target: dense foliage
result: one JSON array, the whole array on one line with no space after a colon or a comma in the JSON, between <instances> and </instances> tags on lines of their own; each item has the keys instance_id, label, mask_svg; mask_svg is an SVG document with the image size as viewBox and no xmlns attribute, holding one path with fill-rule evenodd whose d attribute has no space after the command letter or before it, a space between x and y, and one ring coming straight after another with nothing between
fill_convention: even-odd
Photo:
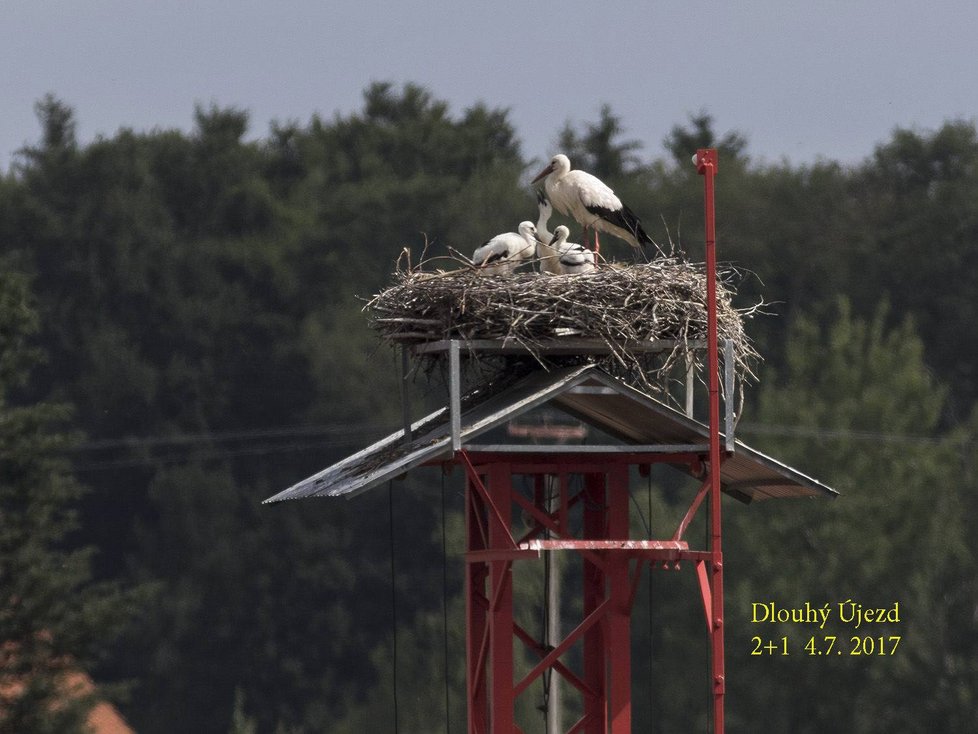
<instances>
[{"instance_id":1,"label":"dense foliage","mask_svg":"<svg viewBox=\"0 0 978 734\"><path fill-rule=\"evenodd\" d=\"M75 438L64 430L71 416L67 405L44 402L16 405L13 397L26 380L42 355L29 343L38 326L26 278L5 268L0 270L0 642L0 732L83 733L87 713L94 701L89 691L78 685L78 672L101 659L100 653L115 640L121 625L138 610L136 589L122 594L114 582L92 583L91 562L95 547L66 542L79 525L72 504L83 495L83 487L74 479L63 453Z\"/></svg>"},{"instance_id":2,"label":"dense foliage","mask_svg":"<svg viewBox=\"0 0 978 734\"><path fill-rule=\"evenodd\" d=\"M442 255L450 245L464 252L536 213L527 175L550 150L526 160L505 111L477 106L457 114L421 87L374 84L356 114L277 126L252 142L245 111L199 107L192 132L123 130L85 146L76 142L75 112L51 96L37 103L42 134L0 181L3 430L4 460L35 466L31 479L2 477L19 502L45 486L54 524L28 542L3 523L3 569L26 553L62 553L65 565L36 565L39 609L54 603L46 586L77 596L79 607L128 586L152 604L116 604L133 618L120 643L112 643L120 623L91 612L77 639L56 634L99 681L129 681L123 712L140 732L352 732L392 729L391 541L399 549L394 570L401 730L445 731L445 692L454 730L462 729L458 484L427 477L340 503L317 501L262 507L260 500L359 448L396 425L400 409L393 357L366 328L359 301L384 285L402 248ZM742 426L745 439L841 489L837 502L729 508L729 717L742 731L963 731L973 721L978 685L978 576L967 523L977 512L974 462L978 288L978 134L973 123L951 121L935 132L898 130L859 165L754 163L746 140L734 131L718 138L706 112L669 131L663 157L646 159L609 108L595 124L559 133L564 151L612 183L660 240L699 260L703 185L688 161L697 146L719 146L718 211L720 257L752 272L739 287L745 305L763 296L774 314L747 324L766 362L760 383L752 388ZM868 604L902 603L904 647L896 656L865 661L758 660L749 656L750 603L770 597L794 604L862 599ZM690 713L707 709L702 636L696 601L679 575L653 579L657 617L635 628L635 649L653 668L636 664L636 717L655 711L655 731L688 730ZM41 324L34 341L48 356L22 385L19 341L28 337L8 285L32 290ZM685 496L674 488L654 494L654 512L668 514ZM450 665L442 663L442 595L448 595ZM4 640L41 639L25 629L3 626ZM37 618L53 631L61 612L49 607ZM84 437L74 445L56 440L65 426ZM442 577L442 528L450 566ZM95 638L103 654L84 655Z\"/></svg>"}]
</instances>

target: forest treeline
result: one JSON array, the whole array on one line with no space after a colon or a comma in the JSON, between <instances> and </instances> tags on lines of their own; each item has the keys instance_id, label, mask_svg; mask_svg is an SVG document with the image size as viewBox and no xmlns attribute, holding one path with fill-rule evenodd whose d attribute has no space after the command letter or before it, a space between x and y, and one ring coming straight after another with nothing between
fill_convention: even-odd
<instances>
[{"instance_id":1,"label":"forest treeline","mask_svg":"<svg viewBox=\"0 0 978 734\"><path fill-rule=\"evenodd\" d=\"M255 140L242 109L199 107L192 131L119 132L83 145L75 138L76 111L51 95L38 102L39 135L0 179L0 664L0 677L32 681L23 703L0 708L0 732L75 731L85 706L50 708L59 670L77 665L92 673L139 732L393 732L392 697L396 681L400 732L463 731L464 682L458 477L421 476L349 501L313 500L262 507L261 500L388 433L401 415L394 355L367 328L362 301L386 284L403 247L416 259L472 249L537 212L528 177L555 150L607 181L642 218L652 236L692 260L702 259L702 181L688 160L697 147L718 146L718 257L740 269L739 304L768 303L746 327L764 361L748 393L739 435L749 443L840 490L834 502L730 503L726 516L728 718L732 731L964 732L978 712L978 583L972 527L978 511L975 451L978 432L978 133L972 121L949 121L935 131L897 129L859 164L755 161L743 134L719 134L705 112L678 122L655 153L630 140L610 107L592 123L558 130L554 150L524 151L505 110L478 105L458 113L421 86L373 84L357 113L275 126ZM691 571L654 573L639 592L633 633L635 718L654 732L705 730L709 697L703 622ZM834 605L848 601L902 610L884 635L902 637L894 654L816 658L802 650L809 628L752 623L752 603ZM664 527L688 496L668 484L637 488L654 527ZM791 655L751 655L756 636L790 639Z\"/></svg>"}]
</instances>

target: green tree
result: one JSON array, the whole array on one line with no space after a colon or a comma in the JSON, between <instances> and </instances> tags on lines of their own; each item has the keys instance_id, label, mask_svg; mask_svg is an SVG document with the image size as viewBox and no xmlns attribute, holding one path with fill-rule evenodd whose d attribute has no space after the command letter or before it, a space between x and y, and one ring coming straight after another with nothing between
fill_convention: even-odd
<instances>
[{"instance_id":1,"label":"green tree","mask_svg":"<svg viewBox=\"0 0 978 734\"><path fill-rule=\"evenodd\" d=\"M719 157L727 163L742 159L747 147L747 139L740 133L733 130L719 139L713 129L714 123L713 116L704 110L696 114L689 115L689 124L685 127L678 125L674 126L664 141L665 147L680 168L688 168L692 157L699 148L717 148Z\"/></svg>"},{"instance_id":2,"label":"green tree","mask_svg":"<svg viewBox=\"0 0 978 734\"><path fill-rule=\"evenodd\" d=\"M846 301L839 301L834 321L824 327L810 319L798 319L789 333L783 369L764 374L753 420L776 431L758 436L758 443L777 457L823 480L843 493L835 502L774 502L728 515L730 590L728 602L732 721L746 729L820 732L828 728L858 732L955 730L970 715L962 704L969 695L957 665L948 665L948 655L963 662L974 655L973 623L948 619L947 588L959 583L967 540L958 518L968 492L956 468L957 445L938 431L945 393L925 367L923 346L910 319L889 330L887 309L880 307L870 321L854 317ZM851 635L898 635L902 638L896 655L815 659L801 649L811 634L822 634L817 626L752 624L750 618L753 602L773 601L786 607L829 604L833 610L848 598L868 607L901 607L901 623L859 631L837 624L828 630L848 654ZM789 657L758 658L748 655L752 635L777 639L786 634L792 647ZM797 691L846 691L846 695L797 696Z\"/></svg>"},{"instance_id":3,"label":"green tree","mask_svg":"<svg viewBox=\"0 0 978 734\"><path fill-rule=\"evenodd\" d=\"M636 171L640 166L640 160L636 152L642 148L642 142L635 140L620 140L625 131L620 117L613 113L610 105L604 103L600 109L598 122L594 123L586 123L583 132L577 132L568 122L560 131L558 139L558 149L570 158L574 167L591 173L605 180L616 180Z\"/></svg>"},{"instance_id":4,"label":"green tree","mask_svg":"<svg viewBox=\"0 0 978 734\"><path fill-rule=\"evenodd\" d=\"M0 704L0 731L23 734L84 732L88 711L96 700L90 691L73 693L72 673L98 662L98 650L107 650L129 612L132 599L123 596L115 585L92 583L90 568L94 547L78 548L71 540L78 527L76 508L84 489L72 476L63 452L75 440L63 428L71 414L65 405L51 403L17 404L16 397L41 355L29 344L39 325L31 302L27 279L4 266L0 267L0 528Z\"/></svg>"},{"instance_id":5,"label":"green tree","mask_svg":"<svg viewBox=\"0 0 978 734\"><path fill-rule=\"evenodd\" d=\"M197 108L193 132L120 133L87 146L74 144L70 135L45 135L22 155L16 175L0 187L0 231L5 248L35 277L45 326L40 340L52 355L40 382L77 406L75 421L91 438L80 462L95 489L83 506L83 534L102 548L98 573L159 582L162 594L112 661L114 674L135 679L130 719L142 732L176 728L226 732L236 689L241 691L259 728L326 729L374 683L376 673L362 651L375 645L375 630L389 625L383 610L351 611L357 598L382 598L388 579L387 558L368 551L378 509L368 497L348 512L329 502L311 507L261 508L260 499L356 449L396 423L397 378L392 357L367 329L358 299L385 285L402 246L412 247L416 260L427 235L432 253L445 254L450 244L465 252L535 212L535 201L517 185L524 167L507 113L478 105L455 115L421 87L378 84L366 90L362 111L329 121L277 127L268 142L246 142L247 115L236 109ZM418 549L409 562L424 565L431 521L424 504L412 504L408 544ZM38 110L43 130L72 129L74 112L54 99ZM405 602L403 617L409 621L428 598L423 583ZM337 439L317 441L319 425ZM328 643L309 645L330 629Z\"/></svg>"},{"instance_id":6,"label":"green tree","mask_svg":"<svg viewBox=\"0 0 978 734\"><path fill-rule=\"evenodd\" d=\"M973 325L978 315L973 294L978 286L978 251L973 244L978 240L978 134L973 121L949 121L934 131L895 130L891 140L880 146L853 177L853 205L850 216L849 246L858 259L852 264L875 288L852 289L854 302L861 312L872 306L865 303L885 294L898 312L914 314L927 347L929 365L953 387L948 406L952 421L965 421L978 394L978 376L973 355L978 351Z\"/></svg>"}]
</instances>

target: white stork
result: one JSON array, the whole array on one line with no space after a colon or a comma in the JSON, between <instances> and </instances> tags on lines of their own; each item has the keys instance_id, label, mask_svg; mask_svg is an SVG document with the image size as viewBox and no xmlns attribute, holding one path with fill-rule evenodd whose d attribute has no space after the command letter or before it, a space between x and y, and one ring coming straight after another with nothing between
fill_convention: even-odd
<instances>
[{"instance_id":1,"label":"white stork","mask_svg":"<svg viewBox=\"0 0 978 734\"><path fill-rule=\"evenodd\" d=\"M533 258L536 253L536 228L531 221L522 221L518 227L518 232L509 232L497 235L475 250L472 259L473 264L485 274L506 274L511 273L526 260Z\"/></svg>"},{"instance_id":2,"label":"white stork","mask_svg":"<svg viewBox=\"0 0 978 734\"><path fill-rule=\"evenodd\" d=\"M547 228L549 220L553 213L553 206L547 198L545 193L541 189L537 189L536 192L538 203L538 208L539 214L536 226L537 232L537 241L548 245L553 239L554 235Z\"/></svg>"},{"instance_id":3,"label":"white stork","mask_svg":"<svg viewBox=\"0 0 978 734\"><path fill-rule=\"evenodd\" d=\"M625 241L638 252L646 244L655 244L642 228L639 218L614 194L613 190L598 178L583 171L571 170L571 163L566 155L556 154L547 166L530 183L535 183L545 178L546 193L553 205L560 213L571 217L586 229L593 228L595 232L595 250L599 250L598 231L603 231Z\"/></svg>"},{"instance_id":4,"label":"white stork","mask_svg":"<svg viewBox=\"0 0 978 734\"><path fill-rule=\"evenodd\" d=\"M581 274L591 272L596 269L594 252L576 243L571 243L567 241L570 234L569 229L563 225L559 225L555 230L553 241L549 244L538 246L541 260L541 269L556 274Z\"/></svg>"}]
</instances>

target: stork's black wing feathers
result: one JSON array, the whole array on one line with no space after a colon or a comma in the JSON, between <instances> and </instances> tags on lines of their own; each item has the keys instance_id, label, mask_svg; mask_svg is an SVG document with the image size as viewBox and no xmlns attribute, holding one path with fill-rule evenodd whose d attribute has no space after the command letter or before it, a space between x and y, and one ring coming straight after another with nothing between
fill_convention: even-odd
<instances>
[{"instance_id":1,"label":"stork's black wing feathers","mask_svg":"<svg viewBox=\"0 0 978 734\"><path fill-rule=\"evenodd\" d=\"M654 244L653 240L643 229L639 218L624 204L620 210L614 210L603 207L591 205L585 207L589 212L600 218L633 234L636 238L640 245Z\"/></svg>"},{"instance_id":2,"label":"stork's black wing feathers","mask_svg":"<svg viewBox=\"0 0 978 734\"><path fill-rule=\"evenodd\" d=\"M490 255L483 263L483 265L487 265L496 262L507 259L510 255L509 249L507 249L500 252L496 252Z\"/></svg>"}]
</instances>

